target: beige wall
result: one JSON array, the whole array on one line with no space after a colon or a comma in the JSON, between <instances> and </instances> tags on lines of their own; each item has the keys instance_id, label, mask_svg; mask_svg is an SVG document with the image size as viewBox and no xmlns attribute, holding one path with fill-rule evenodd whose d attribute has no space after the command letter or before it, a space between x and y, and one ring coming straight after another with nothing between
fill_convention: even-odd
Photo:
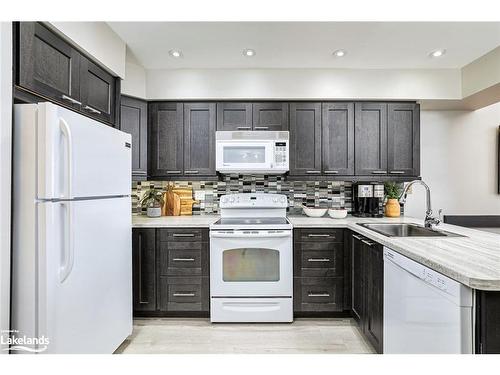
<instances>
[{"instance_id":1,"label":"beige wall","mask_svg":"<svg viewBox=\"0 0 500 375\"><path fill-rule=\"evenodd\" d=\"M11 209L11 173L12 115L12 28L11 22L0 22L0 169L1 173L0 184L0 331L9 329L10 299L10 235L11 219L10 215ZM3 351L3 345L0 349L0 353L7 353L7 351Z\"/></svg>"},{"instance_id":2,"label":"beige wall","mask_svg":"<svg viewBox=\"0 0 500 375\"><path fill-rule=\"evenodd\" d=\"M178 70L146 70L146 87L148 99L304 99L375 99L379 100L390 99L461 99L460 69L382 70L328 69L182 69Z\"/></svg>"},{"instance_id":3,"label":"beige wall","mask_svg":"<svg viewBox=\"0 0 500 375\"><path fill-rule=\"evenodd\" d=\"M121 90L122 94L128 95L141 98L146 98L146 72L144 68L137 60L130 49L128 47L126 50L126 79L122 81Z\"/></svg>"},{"instance_id":4,"label":"beige wall","mask_svg":"<svg viewBox=\"0 0 500 375\"><path fill-rule=\"evenodd\" d=\"M500 46L462 68L462 93L463 97L467 97L499 83L500 83Z\"/></svg>"},{"instance_id":5,"label":"beige wall","mask_svg":"<svg viewBox=\"0 0 500 375\"><path fill-rule=\"evenodd\" d=\"M422 178L430 187L432 192L433 206L435 213L442 207L444 214L457 215L500 215L500 196L497 192L497 177L498 163L497 159L498 131L500 124L500 102L475 111L421 111L421 172ZM405 208L405 214L409 216L424 217L425 203L424 191L422 187L416 186L413 194L409 196Z\"/></svg>"}]
</instances>

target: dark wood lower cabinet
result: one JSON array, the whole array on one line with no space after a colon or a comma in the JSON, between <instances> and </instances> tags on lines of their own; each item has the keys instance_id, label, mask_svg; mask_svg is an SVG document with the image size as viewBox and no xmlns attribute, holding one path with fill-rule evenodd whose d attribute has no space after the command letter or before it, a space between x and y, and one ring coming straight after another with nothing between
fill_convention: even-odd
<instances>
[{"instance_id":1,"label":"dark wood lower cabinet","mask_svg":"<svg viewBox=\"0 0 500 375\"><path fill-rule=\"evenodd\" d=\"M209 316L209 256L208 229L192 228L146 228L133 228L133 252L134 256L133 283L134 316Z\"/></svg>"},{"instance_id":2,"label":"dark wood lower cabinet","mask_svg":"<svg viewBox=\"0 0 500 375\"><path fill-rule=\"evenodd\" d=\"M365 238L357 234L351 234L352 284L352 312L353 316L358 322L362 331L378 353L382 353L383 349L383 246Z\"/></svg>"},{"instance_id":3,"label":"dark wood lower cabinet","mask_svg":"<svg viewBox=\"0 0 500 375\"><path fill-rule=\"evenodd\" d=\"M133 267L133 306L134 312L142 312L155 311L157 294L156 279L156 230L153 228L137 228L132 231L132 245Z\"/></svg>"},{"instance_id":4,"label":"dark wood lower cabinet","mask_svg":"<svg viewBox=\"0 0 500 375\"><path fill-rule=\"evenodd\" d=\"M476 293L476 335L475 339L476 343L475 352L478 354L500 354L500 291L478 291Z\"/></svg>"}]
</instances>

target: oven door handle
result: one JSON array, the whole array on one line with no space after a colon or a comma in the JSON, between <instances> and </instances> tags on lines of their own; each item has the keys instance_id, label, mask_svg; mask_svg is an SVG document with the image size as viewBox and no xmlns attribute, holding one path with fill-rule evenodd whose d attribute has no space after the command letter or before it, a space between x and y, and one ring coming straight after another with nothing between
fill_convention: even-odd
<instances>
[{"instance_id":1,"label":"oven door handle","mask_svg":"<svg viewBox=\"0 0 500 375\"><path fill-rule=\"evenodd\" d=\"M275 231L254 231L250 230L248 231L233 231L231 232L227 231L223 232L213 231L210 232L210 237L215 238L276 238L291 237L293 232L289 230Z\"/></svg>"}]
</instances>

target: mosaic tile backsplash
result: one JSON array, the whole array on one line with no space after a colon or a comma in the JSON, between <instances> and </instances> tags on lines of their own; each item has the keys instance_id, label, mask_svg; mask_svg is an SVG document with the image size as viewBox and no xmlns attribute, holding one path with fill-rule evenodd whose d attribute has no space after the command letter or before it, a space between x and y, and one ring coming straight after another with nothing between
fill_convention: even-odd
<instances>
[{"instance_id":1,"label":"mosaic tile backsplash","mask_svg":"<svg viewBox=\"0 0 500 375\"><path fill-rule=\"evenodd\" d=\"M193 215L214 214L219 213L219 200L222 195L234 193L253 193L258 192L286 194L289 202L288 214L298 214L302 212L301 205L303 204L309 207L328 207L352 209L352 195L351 182L335 181L289 181L282 176L257 176L227 175L221 181L173 181L176 186L187 186L192 187L195 199L201 202L193 205ZM157 188L166 188L171 181L144 181L132 183L132 209L135 213L140 212L139 198L144 190L151 185Z\"/></svg>"}]
</instances>

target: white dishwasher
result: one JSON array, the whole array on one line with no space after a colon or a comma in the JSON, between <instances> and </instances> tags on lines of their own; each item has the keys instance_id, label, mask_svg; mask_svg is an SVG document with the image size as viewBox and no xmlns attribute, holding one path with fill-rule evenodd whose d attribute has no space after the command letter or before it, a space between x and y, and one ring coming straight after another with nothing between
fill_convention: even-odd
<instances>
[{"instance_id":1,"label":"white dishwasher","mask_svg":"<svg viewBox=\"0 0 500 375\"><path fill-rule=\"evenodd\" d=\"M473 290L451 279L388 248L384 248L384 323L383 350L384 354L418 354L473 353Z\"/></svg>"}]
</instances>

